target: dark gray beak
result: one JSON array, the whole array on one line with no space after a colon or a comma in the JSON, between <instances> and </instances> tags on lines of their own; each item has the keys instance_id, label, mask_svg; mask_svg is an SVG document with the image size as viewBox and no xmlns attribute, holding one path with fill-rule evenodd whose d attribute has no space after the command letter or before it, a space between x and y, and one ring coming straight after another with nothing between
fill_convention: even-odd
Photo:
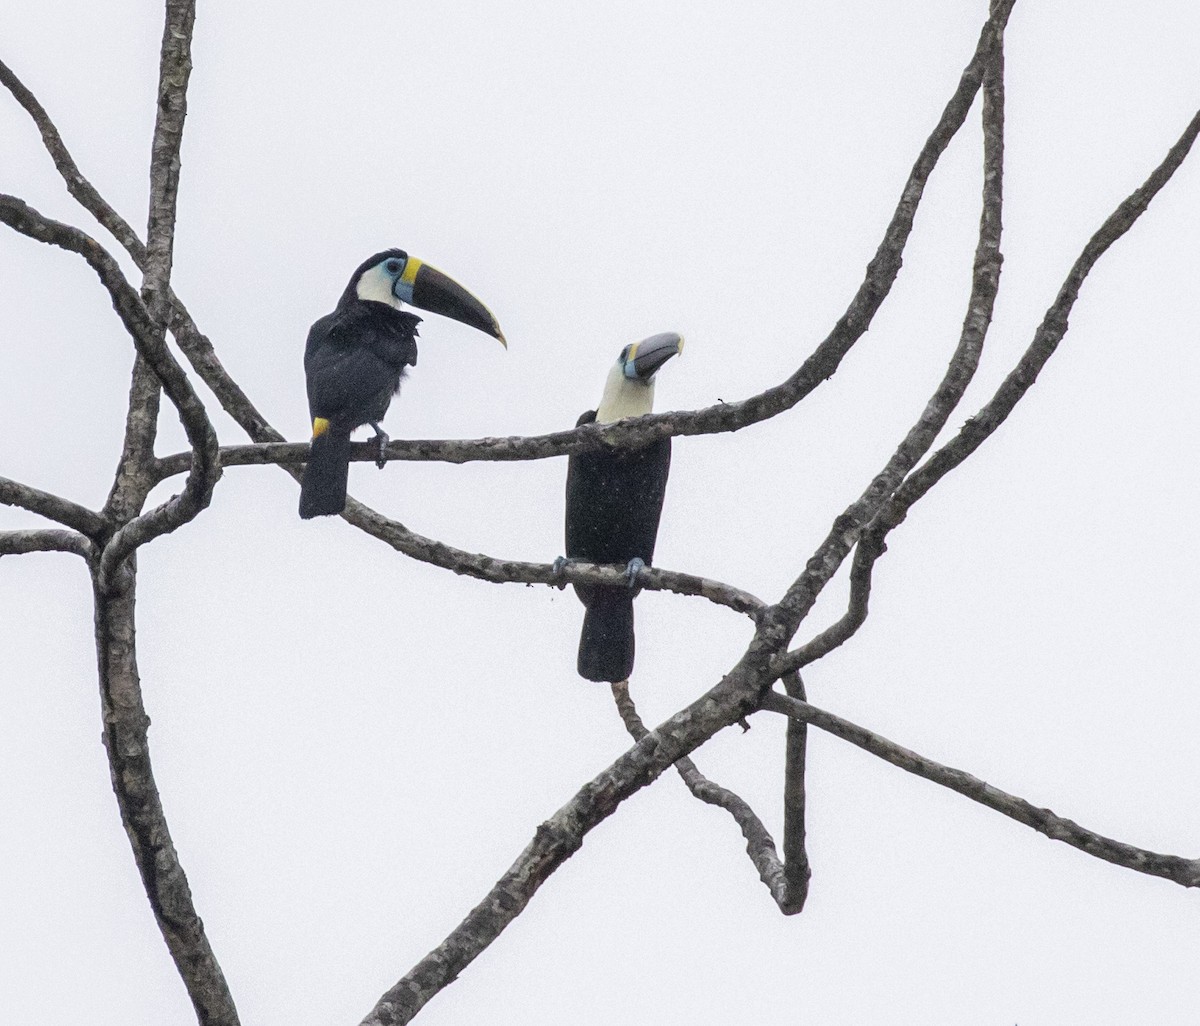
<instances>
[{"instance_id":1,"label":"dark gray beak","mask_svg":"<svg viewBox=\"0 0 1200 1026\"><path fill-rule=\"evenodd\" d=\"M678 334L671 331L651 336L631 346L625 358L625 377L649 380L660 367L671 358L682 352L685 340Z\"/></svg>"},{"instance_id":2,"label":"dark gray beak","mask_svg":"<svg viewBox=\"0 0 1200 1026\"><path fill-rule=\"evenodd\" d=\"M451 318L482 331L499 340L507 349L507 343L496 319L482 302L448 276L422 261L416 271L412 283L412 305L427 311Z\"/></svg>"}]
</instances>

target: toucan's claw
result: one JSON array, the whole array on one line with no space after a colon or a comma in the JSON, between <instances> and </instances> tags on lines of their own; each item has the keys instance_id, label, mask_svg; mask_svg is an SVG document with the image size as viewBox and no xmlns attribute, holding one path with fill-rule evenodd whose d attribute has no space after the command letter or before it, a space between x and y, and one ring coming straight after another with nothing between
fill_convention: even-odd
<instances>
[{"instance_id":1,"label":"toucan's claw","mask_svg":"<svg viewBox=\"0 0 1200 1026\"><path fill-rule=\"evenodd\" d=\"M637 578L640 572L646 568L645 562L639 557L634 557L627 564L624 574L628 588L632 588L636 586Z\"/></svg>"},{"instance_id":2,"label":"toucan's claw","mask_svg":"<svg viewBox=\"0 0 1200 1026\"><path fill-rule=\"evenodd\" d=\"M567 556L559 556L554 561L552 565L552 575L556 578L560 578L565 568L571 561ZM566 581L560 581L557 585L560 591L566 588Z\"/></svg>"},{"instance_id":3,"label":"toucan's claw","mask_svg":"<svg viewBox=\"0 0 1200 1026\"><path fill-rule=\"evenodd\" d=\"M383 469L386 465L385 450L390 441L389 436L383 430L377 422L370 422L369 425L375 431L378 448L378 455L376 460L376 464L379 469Z\"/></svg>"}]
</instances>

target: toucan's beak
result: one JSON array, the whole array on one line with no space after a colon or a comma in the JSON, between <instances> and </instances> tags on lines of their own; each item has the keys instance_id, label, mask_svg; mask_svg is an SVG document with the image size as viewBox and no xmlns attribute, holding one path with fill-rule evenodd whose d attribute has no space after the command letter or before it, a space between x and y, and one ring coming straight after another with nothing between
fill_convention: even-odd
<instances>
[{"instance_id":1,"label":"toucan's beak","mask_svg":"<svg viewBox=\"0 0 1200 1026\"><path fill-rule=\"evenodd\" d=\"M668 332L654 335L633 345L626 357L625 372L627 377L635 377L645 381L650 379L657 370L669 359L683 351L684 339L678 333Z\"/></svg>"},{"instance_id":2,"label":"toucan's beak","mask_svg":"<svg viewBox=\"0 0 1200 1026\"><path fill-rule=\"evenodd\" d=\"M429 265L410 258L409 265L418 264L412 279L412 305L427 311L449 317L482 331L497 339L507 348L507 343L496 319L481 301L448 276Z\"/></svg>"}]
</instances>

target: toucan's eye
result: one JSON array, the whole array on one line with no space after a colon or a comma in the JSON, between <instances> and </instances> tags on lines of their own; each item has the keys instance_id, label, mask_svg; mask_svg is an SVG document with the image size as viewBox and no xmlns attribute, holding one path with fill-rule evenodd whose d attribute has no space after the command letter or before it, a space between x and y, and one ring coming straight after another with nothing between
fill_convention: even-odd
<instances>
[{"instance_id":1,"label":"toucan's eye","mask_svg":"<svg viewBox=\"0 0 1200 1026\"><path fill-rule=\"evenodd\" d=\"M623 365L625 363L628 357L630 350L631 346L627 345L621 352L619 360Z\"/></svg>"},{"instance_id":2,"label":"toucan's eye","mask_svg":"<svg viewBox=\"0 0 1200 1026\"><path fill-rule=\"evenodd\" d=\"M400 273L401 269L401 263L397 260L393 259L387 261L385 265L387 272L394 275Z\"/></svg>"}]
</instances>

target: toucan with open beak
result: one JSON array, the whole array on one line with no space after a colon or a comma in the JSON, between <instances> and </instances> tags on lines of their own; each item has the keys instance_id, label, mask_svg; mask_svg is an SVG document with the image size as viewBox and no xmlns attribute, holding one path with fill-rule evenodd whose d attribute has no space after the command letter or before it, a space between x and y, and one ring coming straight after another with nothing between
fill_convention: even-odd
<instances>
[{"instance_id":1,"label":"toucan with open beak","mask_svg":"<svg viewBox=\"0 0 1200 1026\"><path fill-rule=\"evenodd\" d=\"M356 269L333 312L316 321L309 331L304 358L312 433L310 453L302 481L298 514L304 519L343 512L346 500L351 434L358 426L371 425L379 444L378 467L384 467L383 452L389 438L379 425L399 387L407 366L417 364L417 326L422 319L402 307L408 305L446 316L483 331L507 345L496 319L479 300L448 276L397 248L373 255Z\"/></svg>"},{"instance_id":2,"label":"toucan with open beak","mask_svg":"<svg viewBox=\"0 0 1200 1026\"><path fill-rule=\"evenodd\" d=\"M559 571L568 559L626 566L627 586L574 585L576 593L586 608L578 651L577 671L584 679L600 682L627 681L633 670L635 648L633 606L637 574L652 562L671 460L671 439L667 437L633 449L617 448L570 455L567 474L565 528L566 556L555 562ZM600 406L581 415L576 426L594 422L603 424L652 412L656 371L683 349L683 338L676 333L662 333L625 347L608 374Z\"/></svg>"}]
</instances>

